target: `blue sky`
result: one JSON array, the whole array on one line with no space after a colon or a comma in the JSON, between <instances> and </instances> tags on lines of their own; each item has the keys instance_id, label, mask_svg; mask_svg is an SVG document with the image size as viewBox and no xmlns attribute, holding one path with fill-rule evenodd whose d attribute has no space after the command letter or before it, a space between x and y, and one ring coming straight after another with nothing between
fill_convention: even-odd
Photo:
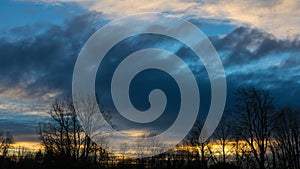
<instances>
[{"instance_id":1,"label":"blue sky","mask_svg":"<svg viewBox=\"0 0 300 169\"><path fill-rule=\"evenodd\" d=\"M13 1L4 0L0 2L0 115L0 129L11 131L15 135L16 141L38 141L30 136L35 135L35 127L39 121L43 121L52 101L58 97L70 96L73 70L76 59L82 47L88 38L99 28L105 24L119 17L142 12L162 12L171 14L188 20L197 26L209 37L220 56L224 66L228 84L228 105L232 102L233 93L236 88L243 86L253 86L270 90L274 96L276 104L298 106L300 98L300 38L299 1L284 0L280 1L246 1L242 2L236 1L217 1L213 3L206 1L170 1L164 0L160 2L151 1L147 2L133 1L126 0L113 3L111 1L51 0L37 1L33 0L27 1L23 0ZM148 40L152 38L152 45L160 46L165 45L165 47L184 56L189 56L189 52L179 44L163 38L143 37L141 39L133 38L123 42L116 51L112 51L111 56L118 58L118 51L129 52L133 44L141 44L138 48L149 47ZM201 66L196 65L197 69L201 75ZM145 83L148 79L141 81L137 79L137 83ZM144 95L136 95L138 100ZM171 109L176 108L175 102ZM140 103L140 107L147 106ZM165 122L156 122L161 125ZM136 90L142 90L138 86ZM206 110L205 105L202 111Z\"/></svg>"},{"instance_id":2,"label":"blue sky","mask_svg":"<svg viewBox=\"0 0 300 169\"><path fill-rule=\"evenodd\" d=\"M2 22L0 24L2 31L6 31L13 28L23 26L39 24L63 24L64 21L70 17L86 12L86 10L75 4L69 3L64 5L64 4L57 6L49 4L37 3L30 3L18 1L3 0L1 3L1 18Z\"/></svg>"}]
</instances>

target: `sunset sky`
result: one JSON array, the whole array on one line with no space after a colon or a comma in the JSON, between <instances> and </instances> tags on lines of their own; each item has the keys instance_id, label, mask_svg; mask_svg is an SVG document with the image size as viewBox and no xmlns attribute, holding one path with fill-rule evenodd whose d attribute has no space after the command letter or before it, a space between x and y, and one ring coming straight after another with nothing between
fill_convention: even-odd
<instances>
[{"instance_id":1,"label":"sunset sky","mask_svg":"<svg viewBox=\"0 0 300 169\"><path fill-rule=\"evenodd\" d=\"M234 0L199 1L187 0L165 0L157 1L123 0L119 1L97 0L1 0L0 5L0 129L12 132L15 142L37 142L36 129L38 123L43 121L47 118L46 113L55 98L71 96L72 86L72 74L77 57L83 45L93 33L107 23L117 18L142 12L164 12L188 20L202 30L209 38L216 49L223 63L227 80L227 106L233 102L233 93L236 88L242 86L253 86L269 90L274 98L275 104L298 106L300 97L300 0L248 0L244 1ZM186 57L190 55L186 48L181 44L172 40L161 37L154 37L145 36L130 38L119 44L110 54L112 58L118 58L120 53L123 55L143 47L156 46L167 49L179 55ZM176 86L165 86L166 81L155 84L151 83L151 78L141 80L142 76L135 79L137 84L133 93L134 104L141 109L147 108L147 103L142 103L146 93L140 92L146 84L153 85L166 89L170 94L172 98L176 98ZM172 113L178 108L177 99L170 100L169 113L149 126L158 125L160 129L165 129L177 116ZM142 127L137 124L132 124L127 122L119 123L120 119L116 116L119 125L115 127L134 132ZM195 73L199 73L199 79L207 77L201 65L195 64L191 61L189 65L194 67ZM200 89L205 97L210 93L204 88L209 86L208 82L200 80L204 87ZM204 99L200 112L206 111L209 103ZM107 75L100 72L97 78L96 85ZM157 76L158 80L167 78L166 75ZM133 48L133 44L140 44ZM152 71L152 75L157 73Z\"/></svg>"}]
</instances>

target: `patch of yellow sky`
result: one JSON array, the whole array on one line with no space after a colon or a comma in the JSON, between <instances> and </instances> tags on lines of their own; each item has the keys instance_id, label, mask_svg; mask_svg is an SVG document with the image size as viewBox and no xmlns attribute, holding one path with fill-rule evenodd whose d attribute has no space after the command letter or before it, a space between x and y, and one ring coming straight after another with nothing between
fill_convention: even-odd
<instances>
[{"instance_id":1,"label":"patch of yellow sky","mask_svg":"<svg viewBox=\"0 0 300 169\"><path fill-rule=\"evenodd\" d=\"M21 141L19 142L15 142L12 144L11 145L10 150L14 150L12 151L16 152L20 150L22 150L32 152L36 152L40 150L43 150L43 146L39 143L41 142L25 141Z\"/></svg>"},{"instance_id":2,"label":"patch of yellow sky","mask_svg":"<svg viewBox=\"0 0 300 169\"><path fill-rule=\"evenodd\" d=\"M43 151L43 147L40 142L20 141L21 142L16 142L11 145L10 151L11 153L9 154L18 154L20 151L24 153L34 153L39 151L39 150ZM218 156L223 154L222 149L222 147L220 143L216 141L215 141L208 143L208 146L213 153L214 155ZM232 141L230 141L226 144L225 151L226 155L233 155L237 152L235 152L236 142ZM178 151L183 150L187 151L191 151L191 152L195 150L195 147L189 146L179 146L177 147L176 147L172 150ZM239 141L239 148L242 148L247 151L250 151L250 147L243 141ZM131 134L131 136L142 136L145 134L139 133L134 133L136 134ZM200 147L196 147L196 150L200 152ZM129 153L134 151L129 149L128 152ZM121 156L121 154L114 154L117 156ZM207 147L206 146L205 151L208 151Z\"/></svg>"}]
</instances>

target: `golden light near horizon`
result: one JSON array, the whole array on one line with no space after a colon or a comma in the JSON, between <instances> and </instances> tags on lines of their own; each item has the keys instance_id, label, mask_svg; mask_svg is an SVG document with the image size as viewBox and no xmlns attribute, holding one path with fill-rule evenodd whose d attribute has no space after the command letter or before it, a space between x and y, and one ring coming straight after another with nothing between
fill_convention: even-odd
<instances>
[{"instance_id":1,"label":"golden light near horizon","mask_svg":"<svg viewBox=\"0 0 300 169\"><path fill-rule=\"evenodd\" d=\"M16 142L12 144L11 143L11 148L9 149L14 149L23 148L27 150L32 150L34 151L43 150L43 146L38 142L28 141L30 142L23 141L19 141L21 142Z\"/></svg>"},{"instance_id":2,"label":"golden light near horizon","mask_svg":"<svg viewBox=\"0 0 300 169\"><path fill-rule=\"evenodd\" d=\"M18 155L20 152L24 154L22 155L34 154L39 151L44 151L44 147L38 142L32 142L20 141L22 142L17 142L13 143L9 149L9 154L12 155ZM204 152L209 152L213 154L217 157L221 156L223 155L222 146L218 141L212 141L205 145ZM200 155L201 149L199 146L193 146L181 145L176 147L169 151L180 152L178 151L185 152L189 152L191 153L197 151ZM237 143L234 141L228 141L226 144L225 148L225 152L226 156L234 156L236 152L235 153L235 148ZM239 148L241 148L245 151L250 151L251 149L250 148L245 141L239 141L238 143ZM129 148L126 152L125 158L129 158L127 156L131 154L137 153L132 146L133 146L137 143L129 143L130 147ZM112 154L112 156L117 157L123 158L123 153L120 152ZM139 132L132 132L134 133L129 135L140 136L144 136ZM150 153L146 149L144 153Z\"/></svg>"}]
</instances>

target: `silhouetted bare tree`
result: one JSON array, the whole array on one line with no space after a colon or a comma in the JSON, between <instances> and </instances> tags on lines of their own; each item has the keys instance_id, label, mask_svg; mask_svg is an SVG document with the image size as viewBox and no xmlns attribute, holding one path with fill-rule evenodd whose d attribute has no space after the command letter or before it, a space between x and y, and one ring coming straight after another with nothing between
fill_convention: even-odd
<instances>
[{"instance_id":1,"label":"silhouetted bare tree","mask_svg":"<svg viewBox=\"0 0 300 169\"><path fill-rule=\"evenodd\" d=\"M130 145L127 143L123 143L121 144L120 145L120 152L122 156L123 161L122 161L124 165L125 160L125 156L128 155L128 151L130 150Z\"/></svg>"},{"instance_id":2,"label":"silhouetted bare tree","mask_svg":"<svg viewBox=\"0 0 300 169\"><path fill-rule=\"evenodd\" d=\"M209 146L210 139L203 141L199 140L200 133L202 129L202 126L200 122L196 122L190 132L183 141L185 145L193 147L193 152L196 152L196 160L199 166L200 166L204 169L204 168L208 168L208 163L209 159L211 159L213 160L210 147Z\"/></svg>"},{"instance_id":3,"label":"silhouetted bare tree","mask_svg":"<svg viewBox=\"0 0 300 169\"><path fill-rule=\"evenodd\" d=\"M285 107L287 108L281 108L278 112L275 121L276 121L275 126L274 139L272 140L273 166L273 168L277 166L281 168L290 169L299 169L300 167L300 116L298 111L296 111L289 107Z\"/></svg>"},{"instance_id":4,"label":"silhouetted bare tree","mask_svg":"<svg viewBox=\"0 0 300 169\"><path fill-rule=\"evenodd\" d=\"M78 165L96 164L99 161L105 160L108 161L108 154L105 150L105 145L104 140L108 141L101 137L101 133L99 132L96 134L92 131L95 123L96 128L99 124L96 124L97 120L94 114L98 113L95 110L97 105L93 105L92 103L88 104L89 100L84 100L80 103L80 107L75 107L73 103L70 99L60 99L62 100L57 100L52 104L51 109L48 113L50 117L48 121L39 124L38 133L40 137L43 146L44 146L47 156L52 155L56 156L60 159L64 159L63 163L67 164L69 162L70 166L80 167ZM93 140L97 140L101 144L97 145ZM82 123L80 123L78 119L79 117ZM82 125L86 125L85 126L84 131ZM92 124L88 122L93 122ZM102 121L98 121L99 123ZM103 139L102 141L99 139Z\"/></svg>"},{"instance_id":5,"label":"silhouetted bare tree","mask_svg":"<svg viewBox=\"0 0 300 169\"><path fill-rule=\"evenodd\" d=\"M218 152L221 158L221 160L218 160L219 162L226 163L227 156L230 152L232 147L229 147L229 143L232 139L232 123L228 117L223 117L218 126L218 127L214 133L214 136L213 136L216 141L219 146L220 144L220 152Z\"/></svg>"},{"instance_id":6,"label":"silhouetted bare tree","mask_svg":"<svg viewBox=\"0 0 300 169\"><path fill-rule=\"evenodd\" d=\"M42 144L47 152L52 152L64 158L69 159L79 159L81 142L85 139L83 131L77 119L76 113L71 101L69 100L56 100L52 105L51 109L48 113L51 117L48 122L40 123L39 126L38 133L42 142Z\"/></svg>"},{"instance_id":7,"label":"silhouetted bare tree","mask_svg":"<svg viewBox=\"0 0 300 169\"><path fill-rule=\"evenodd\" d=\"M5 157L7 155L8 151L8 150L13 142L13 138L11 134L9 133L11 132L6 132L0 131L0 151L3 157Z\"/></svg>"},{"instance_id":8,"label":"silhouetted bare tree","mask_svg":"<svg viewBox=\"0 0 300 169\"><path fill-rule=\"evenodd\" d=\"M107 124L111 124L111 117L109 113L105 111L104 110L102 106L98 104L92 95L77 95L78 99L76 99L76 105L75 102L73 107L78 119L80 120L83 130L84 128L85 138L83 144L83 152L82 154L83 158L87 159L91 151L91 147L93 143L93 140L97 142L101 148L101 155L107 154L104 150L108 148L109 144L108 135L109 137L109 130L106 130L107 126Z\"/></svg>"},{"instance_id":9,"label":"silhouetted bare tree","mask_svg":"<svg viewBox=\"0 0 300 169\"><path fill-rule=\"evenodd\" d=\"M265 169L266 155L267 149L269 145L269 141L271 137L272 128L274 120L274 110L273 99L268 91L251 88L242 88L237 91L237 97L234 109L236 124L237 133L247 144L252 154L260 169Z\"/></svg>"}]
</instances>

